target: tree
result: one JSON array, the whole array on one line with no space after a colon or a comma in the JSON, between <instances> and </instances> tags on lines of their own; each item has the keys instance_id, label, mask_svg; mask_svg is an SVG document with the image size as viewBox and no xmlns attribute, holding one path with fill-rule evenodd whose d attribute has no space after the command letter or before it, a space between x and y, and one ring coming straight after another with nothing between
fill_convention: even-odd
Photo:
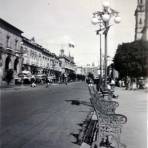
<instances>
[{"instance_id":1,"label":"tree","mask_svg":"<svg viewBox=\"0 0 148 148\"><path fill-rule=\"evenodd\" d=\"M93 73L89 72L88 75L88 77L92 79L93 80L94 80L94 76Z\"/></svg>"},{"instance_id":2,"label":"tree","mask_svg":"<svg viewBox=\"0 0 148 148\"><path fill-rule=\"evenodd\" d=\"M128 76L133 77L135 77L148 76L148 42L140 40L141 41L136 41L129 43L123 43L123 44L118 46L114 59L114 65L115 69L119 72L121 78Z\"/></svg>"}]
</instances>

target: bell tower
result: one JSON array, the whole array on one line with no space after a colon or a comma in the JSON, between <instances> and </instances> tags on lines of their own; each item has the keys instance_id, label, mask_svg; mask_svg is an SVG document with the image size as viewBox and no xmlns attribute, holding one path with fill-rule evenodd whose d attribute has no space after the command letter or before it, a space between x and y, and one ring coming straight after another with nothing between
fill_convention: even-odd
<instances>
[{"instance_id":1,"label":"bell tower","mask_svg":"<svg viewBox=\"0 0 148 148\"><path fill-rule=\"evenodd\" d=\"M146 0L145 7L146 5L145 10L145 25L143 31L143 38L141 39L148 41L148 0Z\"/></svg>"},{"instance_id":2,"label":"bell tower","mask_svg":"<svg viewBox=\"0 0 148 148\"><path fill-rule=\"evenodd\" d=\"M136 22L135 29L135 40L139 40L142 39L143 31L145 24L145 9L146 1L148 0L137 0L137 7L135 11L135 18Z\"/></svg>"}]
</instances>

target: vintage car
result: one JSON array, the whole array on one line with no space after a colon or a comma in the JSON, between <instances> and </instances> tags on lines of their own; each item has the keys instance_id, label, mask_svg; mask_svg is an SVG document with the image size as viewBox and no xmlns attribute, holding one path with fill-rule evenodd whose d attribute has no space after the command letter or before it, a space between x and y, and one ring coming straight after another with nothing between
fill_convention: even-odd
<instances>
[{"instance_id":1,"label":"vintage car","mask_svg":"<svg viewBox=\"0 0 148 148\"><path fill-rule=\"evenodd\" d=\"M46 83L46 80L47 76L44 74L37 74L39 75L35 75L36 83L43 83L41 84Z\"/></svg>"},{"instance_id":2,"label":"vintage car","mask_svg":"<svg viewBox=\"0 0 148 148\"><path fill-rule=\"evenodd\" d=\"M30 71L22 71L22 72L17 75L16 74L15 80L15 84L30 84L31 82L32 76L33 76Z\"/></svg>"},{"instance_id":3,"label":"vintage car","mask_svg":"<svg viewBox=\"0 0 148 148\"><path fill-rule=\"evenodd\" d=\"M52 83L53 81L53 77L52 76L48 76L44 74L37 74L39 75L35 75L36 83L42 83L42 84L46 83L46 82L48 78L48 82Z\"/></svg>"}]
</instances>

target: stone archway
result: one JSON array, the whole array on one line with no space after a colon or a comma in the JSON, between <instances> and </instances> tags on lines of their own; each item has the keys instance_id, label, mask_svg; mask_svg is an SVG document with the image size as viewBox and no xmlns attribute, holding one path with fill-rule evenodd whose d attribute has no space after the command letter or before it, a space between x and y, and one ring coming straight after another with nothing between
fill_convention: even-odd
<instances>
[{"instance_id":1,"label":"stone archway","mask_svg":"<svg viewBox=\"0 0 148 148\"><path fill-rule=\"evenodd\" d=\"M14 61L14 71L16 71L16 73L17 73L19 69L18 70L19 62L19 58L17 57Z\"/></svg>"},{"instance_id":2,"label":"stone archway","mask_svg":"<svg viewBox=\"0 0 148 148\"><path fill-rule=\"evenodd\" d=\"M10 70L11 59L10 55L9 57L8 55L5 61L5 70L6 72L9 68Z\"/></svg>"}]
</instances>

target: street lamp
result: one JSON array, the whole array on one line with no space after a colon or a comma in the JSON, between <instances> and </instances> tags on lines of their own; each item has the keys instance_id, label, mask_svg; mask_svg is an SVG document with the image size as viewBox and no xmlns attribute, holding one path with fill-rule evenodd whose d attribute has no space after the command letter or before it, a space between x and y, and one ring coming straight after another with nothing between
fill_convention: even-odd
<instances>
[{"instance_id":1,"label":"street lamp","mask_svg":"<svg viewBox=\"0 0 148 148\"><path fill-rule=\"evenodd\" d=\"M108 37L107 39L108 32L110 28L111 27L110 22L112 19L113 18L114 18L114 22L118 24L119 22L120 24L121 18L119 16L119 12L118 12L115 10L109 7L110 6L109 1L104 1L103 6L103 10L101 11L97 11L93 13L93 15L92 24L96 25L97 24L101 24L101 26L104 26L97 31L101 32L99 31L105 31L103 32L105 39L104 37L105 43L104 49L105 47L104 55L105 53L104 60L105 69L104 84L104 90L107 90L107 54L108 46L107 48L108 39L107 41Z\"/></svg>"},{"instance_id":2,"label":"street lamp","mask_svg":"<svg viewBox=\"0 0 148 148\"><path fill-rule=\"evenodd\" d=\"M98 81L99 85L100 86L102 83L102 35L100 31L101 30L103 26L102 27L103 23L102 20L95 17L93 17L92 20L92 24L94 25L98 24L99 26L99 31L97 30L96 34L99 35L100 45L100 65L99 70L100 70L99 83ZM100 87L99 87L99 88L100 88Z\"/></svg>"}]
</instances>

